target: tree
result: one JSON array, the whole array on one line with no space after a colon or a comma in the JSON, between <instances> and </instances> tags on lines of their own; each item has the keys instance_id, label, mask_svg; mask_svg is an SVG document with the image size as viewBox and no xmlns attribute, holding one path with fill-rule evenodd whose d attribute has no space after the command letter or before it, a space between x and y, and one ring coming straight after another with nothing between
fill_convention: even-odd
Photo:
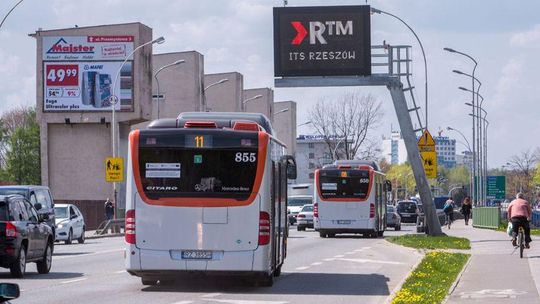
<instances>
[{"instance_id":1,"label":"tree","mask_svg":"<svg viewBox=\"0 0 540 304\"><path fill-rule=\"evenodd\" d=\"M394 198L401 199L405 199L409 196L415 194L416 181L413 175L412 169L410 163L406 163L399 165L392 165L389 169L387 173L387 179L391 181L393 185Z\"/></svg>"},{"instance_id":2,"label":"tree","mask_svg":"<svg viewBox=\"0 0 540 304\"><path fill-rule=\"evenodd\" d=\"M19 184L41 184L40 153L40 135L39 126L36 121L35 116L35 110L28 113L28 121L24 124L16 128L7 141L9 148L6 154L6 165L5 174L7 178Z\"/></svg>"},{"instance_id":3,"label":"tree","mask_svg":"<svg viewBox=\"0 0 540 304\"><path fill-rule=\"evenodd\" d=\"M519 183L519 192L523 192L532 197L532 184L535 171L537 164L540 159L540 150L538 149L532 152L529 148L528 150L521 152L521 154L512 156L507 164L508 168L512 170L516 175L517 180L515 184Z\"/></svg>"},{"instance_id":4,"label":"tree","mask_svg":"<svg viewBox=\"0 0 540 304\"><path fill-rule=\"evenodd\" d=\"M330 153L332 158L338 158L353 159L357 157L373 159L377 151L377 146L376 142L371 140L371 133L379 124L383 114L381 108L381 104L372 95L360 95L358 91L343 93L335 102L330 102L324 98L320 99L315 106L309 113L309 118L316 132L323 137ZM337 150L337 146L341 153L333 153Z\"/></svg>"},{"instance_id":5,"label":"tree","mask_svg":"<svg viewBox=\"0 0 540 304\"><path fill-rule=\"evenodd\" d=\"M27 127L36 121L36 115L34 107L24 107L20 106L10 110L4 113L0 119L0 169L5 169L7 165L7 154L10 149L9 141L15 132L19 127Z\"/></svg>"}]
</instances>

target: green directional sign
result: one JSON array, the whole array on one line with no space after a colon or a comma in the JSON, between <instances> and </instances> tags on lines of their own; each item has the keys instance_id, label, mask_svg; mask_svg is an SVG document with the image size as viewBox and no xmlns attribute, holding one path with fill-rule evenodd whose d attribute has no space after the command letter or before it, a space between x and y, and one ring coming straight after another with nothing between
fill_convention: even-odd
<instances>
[{"instance_id":1,"label":"green directional sign","mask_svg":"<svg viewBox=\"0 0 540 304\"><path fill-rule=\"evenodd\" d=\"M506 177L504 176L488 176L486 181L487 185L487 195L486 195L488 199L505 199L506 193Z\"/></svg>"}]
</instances>

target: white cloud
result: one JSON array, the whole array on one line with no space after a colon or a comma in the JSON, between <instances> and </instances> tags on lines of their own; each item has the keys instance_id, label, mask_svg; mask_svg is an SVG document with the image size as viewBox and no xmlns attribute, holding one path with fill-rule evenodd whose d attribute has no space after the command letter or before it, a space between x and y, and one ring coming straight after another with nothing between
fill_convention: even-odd
<instances>
[{"instance_id":1,"label":"white cloud","mask_svg":"<svg viewBox=\"0 0 540 304\"><path fill-rule=\"evenodd\" d=\"M540 46L540 24L537 24L531 29L523 32L517 33L512 36L510 40L510 45L520 47L537 48Z\"/></svg>"}]
</instances>

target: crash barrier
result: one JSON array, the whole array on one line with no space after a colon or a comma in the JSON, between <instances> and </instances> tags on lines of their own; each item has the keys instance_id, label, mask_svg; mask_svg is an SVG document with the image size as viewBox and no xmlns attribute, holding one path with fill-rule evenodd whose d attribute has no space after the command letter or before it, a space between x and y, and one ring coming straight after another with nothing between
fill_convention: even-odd
<instances>
[{"instance_id":1,"label":"crash barrier","mask_svg":"<svg viewBox=\"0 0 540 304\"><path fill-rule=\"evenodd\" d=\"M487 228L498 229L501 217L500 212L498 207L475 207L472 212L473 218L473 227L483 228Z\"/></svg>"},{"instance_id":2,"label":"crash barrier","mask_svg":"<svg viewBox=\"0 0 540 304\"><path fill-rule=\"evenodd\" d=\"M108 220L101 222L97 229L95 233L95 235L103 235L108 234L110 229L110 233L123 233L125 224L125 220L123 219L115 219L111 220Z\"/></svg>"}]
</instances>

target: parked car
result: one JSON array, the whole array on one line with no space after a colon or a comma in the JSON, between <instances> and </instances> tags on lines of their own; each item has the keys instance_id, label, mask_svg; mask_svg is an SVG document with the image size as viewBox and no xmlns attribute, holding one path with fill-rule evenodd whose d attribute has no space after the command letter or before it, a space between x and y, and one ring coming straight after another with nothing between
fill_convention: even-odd
<instances>
[{"instance_id":1,"label":"parked car","mask_svg":"<svg viewBox=\"0 0 540 304\"><path fill-rule=\"evenodd\" d=\"M82 244L85 240L85 224L83 216L79 209L75 205L71 204L56 204L54 209L56 217L56 241L65 241L65 244L71 244L74 239L77 239L78 242Z\"/></svg>"},{"instance_id":2,"label":"parked car","mask_svg":"<svg viewBox=\"0 0 540 304\"><path fill-rule=\"evenodd\" d=\"M40 203L36 203L35 207L26 199L22 196L18 195L10 195L6 196L0 196L0 267L9 268L12 276L20 278L24 276L27 262L36 262L38 272L42 274L48 273L51 267L54 238L51 227L46 224L41 215L39 215L36 209L40 209Z\"/></svg>"},{"instance_id":3,"label":"parked car","mask_svg":"<svg viewBox=\"0 0 540 304\"><path fill-rule=\"evenodd\" d=\"M53 232L53 238L55 235L55 229L56 231L55 223L54 202L49 188L45 186L19 185L15 185L11 186L0 186L0 195L18 194L24 196L34 207L38 202L41 206L41 209L38 210L38 214L42 216L43 220L50 226Z\"/></svg>"},{"instance_id":4,"label":"parked car","mask_svg":"<svg viewBox=\"0 0 540 304\"><path fill-rule=\"evenodd\" d=\"M398 201L396 208L397 213L399 214L401 218L401 222L406 223L416 223L420 211L416 202L411 200L405 200L401 201Z\"/></svg>"},{"instance_id":5,"label":"parked car","mask_svg":"<svg viewBox=\"0 0 540 304\"><path fill-rule=\"evenodd\" d=\"M386 219L387 223L387 227L392 227L396 231L402 230L401 229L401 218L399 214L397 212L395 207L391 205L387 205L387 214Z\"/></svg>"},{"instance_id":6,"label":"parked car","mask_svg":"<svg viewBox=\"0 0 540 304\"><path fill-rule=\"evenodd\" d=\"M303 206L300 212L298 213L297 218L297 230L300 231L305 231L307 227L308 228L314 228L314 205L312 204L308 204Z\"/></svg>"},{"instance_id":7,"label":"parked car","mask_svg":"<svg viewBox=\"0 0 540 304\"><path fill-rule=\"evenodd\" d=\"M292 225L296 223L296 218L298 214L304 205L313 203L313 198L312 196L308 196L302 195L304 196L289 196L288 199L287 211L288 215L289 224Z\"/></svg>"}]
</instances>

